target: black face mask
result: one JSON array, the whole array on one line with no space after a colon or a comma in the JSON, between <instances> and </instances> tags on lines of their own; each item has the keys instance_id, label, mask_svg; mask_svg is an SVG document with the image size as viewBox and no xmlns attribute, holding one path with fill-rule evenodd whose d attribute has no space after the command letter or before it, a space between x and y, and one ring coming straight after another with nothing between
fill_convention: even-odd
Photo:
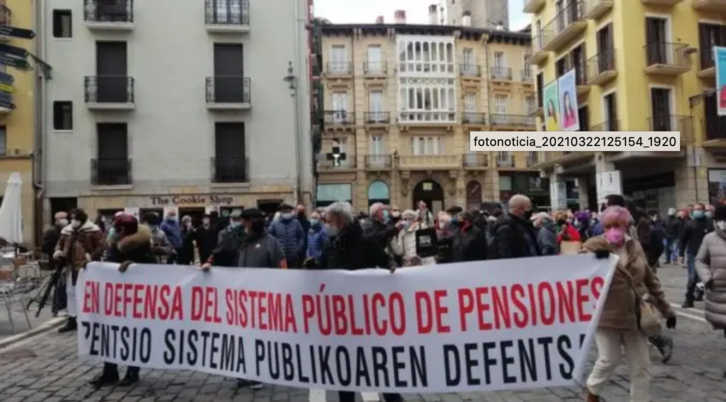
<instances>
[{"instance_id":1,"label":"black face mask","mask_svg":"<svg viewBox=\"0 0 726 402\"><path fill-rule=\"evenodd\" d=\"M533 214L533 212L532 210L528 210L524 212L523 217L524 219L529 221L531 218Z\"/></svg>"},{"instance_id":2,"label":"black face mask","mask_svg":"<svg viewBox=\"0 0 726 402\"><path fill-rule=\"evenodd\" d=\"M563 225L567 223L567 220L559 220L556 222L560 225Z\"/></svg>"},{"instance_id":3,"label":"black face mask","mask_svg":"<svg viewBox=\"0 0 726 402\"><path fill-rule=\"evenodd\" d=\"M265 222L260 220L256 221L251 222L251 231L256 234L261 234L264 232L265 226Z\"/></svg>"}]
</instances>

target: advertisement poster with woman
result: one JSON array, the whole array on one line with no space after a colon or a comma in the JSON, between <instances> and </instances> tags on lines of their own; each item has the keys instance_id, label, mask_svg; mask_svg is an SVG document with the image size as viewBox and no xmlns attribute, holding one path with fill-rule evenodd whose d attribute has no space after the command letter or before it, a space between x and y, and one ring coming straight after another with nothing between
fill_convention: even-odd
<instances>
[{"instance_id":1,"label":"advertisement poster with woman","mask_svg":"<svg viewBox=\"0 0 726 402\"><path fill-rule=\"evenodd\" d=\"M716 71L716 81L718 105L718 116L726 116L726 47L714 47L714 56Z\"/></svg>"},{"instance_id":2,"label":"advertisement poster with woman","mask_svg":"<svg viewBox=\"0 0 726 402\"><path fill-rule=\"evenodd\" d=\"M580 131L580 125L578 113L577 96L575 78L576 69L572 69L558 79L560 101L561 121L561 127L563 131Z\"/></svg>"},{"instance_id":3,"label":"advertisement poster with woman","mask_svg":"<svg viewBox=\"0 0 726 402\"><path fill-rule=\"evenodd\" d=\"M546 131L560 131L560 113L558 91L558 82L553 82L544 88L543 100L545 105L544 112Z\"/></svg>"}]
</instances>

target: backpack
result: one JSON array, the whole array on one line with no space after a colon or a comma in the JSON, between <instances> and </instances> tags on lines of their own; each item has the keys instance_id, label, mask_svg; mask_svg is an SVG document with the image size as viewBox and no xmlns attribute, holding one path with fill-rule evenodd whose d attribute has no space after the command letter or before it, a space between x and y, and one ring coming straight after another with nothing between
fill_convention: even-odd
<instances>
[{"instance_id":1,"label":"backpack","mask_svg":"<svg viewBox=\"0 0 726 402\"><path fill-rule=\"evenodd\" d=\"M649 253L651 258L656 259L660 257L663 253L665 249L664 241L666 236L665 235L665 231L662 225L660 225L653 223L655 224L651 224L650 248Z\"/></svg>"}]
</instances>

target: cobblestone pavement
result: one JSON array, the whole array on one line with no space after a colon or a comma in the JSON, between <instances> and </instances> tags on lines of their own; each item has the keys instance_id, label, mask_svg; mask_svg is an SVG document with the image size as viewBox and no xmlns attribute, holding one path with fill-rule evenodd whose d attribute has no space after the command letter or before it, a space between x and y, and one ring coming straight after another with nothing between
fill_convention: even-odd
<instances>
[{"instance_id":1,"label":"cobblestone pavement","mask_svg":"<svg viewBox=\"0 0 726 402\"><path fill-rule=\"evenodd\" d=\"M236 388L233 380L200 373L155 370L142 372L142 381L133 388L103 388L97 391L85 384L99 371L98 366L87 365L76 358L75 336L51 332L0 351L0 402L66 402L77 401L92 402L109 401L132 402L309 402L324 402L319 398L311 398L307 389L268 386L258 391ZM651 394L654 402L726 402L726 382L722 374L726 369L726 340L720 332L713 331L700 317L697 309L681 310L677 330L672 333L676 347L673 359L668 365L661 364L655 351L651 354L653 358ZM403 395L410 402L459 402L470 401L493 402L517 402L530 401L549 402L582 401L582 388L572 387L513 392L432 394L428 395ZM686 271L677 266L668 266L660 270L659 274L672 303L681 304ZM627 401L629 383L626 368L622 366L607 388L603 396L606 402ZM337 393L327 392L327 402L336 402Z\"/></svg>"}]
</instances>

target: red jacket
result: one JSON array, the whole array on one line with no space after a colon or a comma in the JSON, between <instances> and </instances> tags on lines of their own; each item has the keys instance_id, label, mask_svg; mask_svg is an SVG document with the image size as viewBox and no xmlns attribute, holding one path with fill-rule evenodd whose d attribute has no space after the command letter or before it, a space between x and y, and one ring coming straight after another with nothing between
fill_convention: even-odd
<instances>
[{"instance_id":1,"label":"red jacket","mask_svg":"<svg viewBox=\"0 0 726 402\"><path fill-rule=\"evenodd\" d=\"M563 241L581 241L581 237L578 230L568 223L566 223L562 228L560 232L557 236L557 241L559 245Z\"/></svg>"}]
</instances>

